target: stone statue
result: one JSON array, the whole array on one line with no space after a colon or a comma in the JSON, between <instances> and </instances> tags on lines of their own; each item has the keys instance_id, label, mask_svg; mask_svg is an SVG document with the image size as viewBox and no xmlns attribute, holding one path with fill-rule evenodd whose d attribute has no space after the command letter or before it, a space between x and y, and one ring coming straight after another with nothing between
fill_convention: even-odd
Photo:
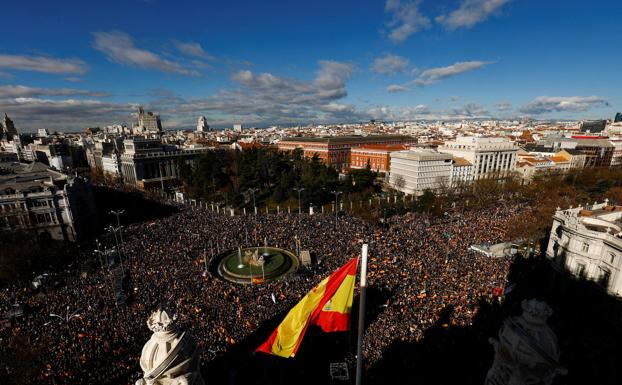
<instances>
[{"instance_id":1,"label":"stone statue","mask_svg":"<svg viewBox=\"0 0 622 385\"><path fill-rule=\"evenodd\" d=\"M147 325L153 333L150 339L143 347L139 365L143 371L143 378L137 381L135 385L204 385L200 372L200 351L192 337L184 331L179 330L175 326L176 316L170 310L158 309L147 319Z\"/></svg>"},{"instance_id":2,"label":"stone statue","mask_svg":"<svg viewBox=\"0 0 622 385\"><path fill-rule=\"evenodd\" d=\"M532 299L522 301L523 312L521 316L506 318L499 332L499 339L490 338L489 342L493 345L495 352L494 362L487 374L485 385L550 385L556 374L566 375L568 370L559 364L560 353L556 336L545 322L552 313L552 309L544 302Z\"/></svg>"}]
</instances>

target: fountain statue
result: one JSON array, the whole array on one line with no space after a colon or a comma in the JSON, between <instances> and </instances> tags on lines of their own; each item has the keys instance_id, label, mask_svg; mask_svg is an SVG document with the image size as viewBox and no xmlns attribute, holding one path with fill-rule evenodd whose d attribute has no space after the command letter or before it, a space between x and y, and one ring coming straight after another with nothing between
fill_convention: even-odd
<instances>
[{"instance_id":1,"label":"fountain statue","mask_svg":"<svg viewBox=\"0 0 622 385\"><path fill-rule=\"evenodd\" d=\"M546 323L547 318L552 314L552 309L544 302L533 299L522 301L523 312L521 316L506 318L499 332L499 340L490 337L489 341L493 346L495 351L494 362L487 374L485 385L550 385L556 374L566 375L568 370L559 364L560 352L556 336Z\"/></svg>"},{"instance_id":2,"label":"fountain statue","mask_svg":"<svg viewBox=\"0 0 622 385\"><path fill-rule=\"evenodd\" d=\"M240 269L244 267L244 264L242 260L242 256L241 247L238 247L238 268Z\"/></svg>"},{"instance_id":3,"label":"fountain statue","mask_svg":"<svg viewBox=\"0 0 622 385\"><path fill-rule=\"evenodd\" d=\"M178 329L175 324L177 317L170 310L158 309L147 320L148 327L153 333L150 339L143 347L139 365L143 371L143 377L137 381L135 385L204 385L200 372L200 351L192 337L184 331Z\"/></svg>"},{"instance_id":4,"label":"fountain statue","mask_svg":"<svg viewBox=\"0 0 622 385\"><path fill-rule=\"evenodd\" d=\"M267 237L265 237L264 240L264 251L262 255L264 258L264 259L269 256L269 254L267 250L267 243L268 245Z\"/></svg>"}]
</instances>

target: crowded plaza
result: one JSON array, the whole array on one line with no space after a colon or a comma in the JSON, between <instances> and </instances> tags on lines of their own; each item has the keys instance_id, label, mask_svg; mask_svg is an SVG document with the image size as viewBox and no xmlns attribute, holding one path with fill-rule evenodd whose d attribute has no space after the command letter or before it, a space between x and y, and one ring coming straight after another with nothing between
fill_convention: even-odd
<instances>
[{"instance_id":1,"label":"crowded plaza","mask_svg":"<svg viewBox=\"0 0 622 385\"><path fill-rule=\"evenodd\" d=\"M427 328L436 323L441 312L448 307L454 309L445 328L470 325L482 300L492 302L506 286L511 261L509 257L493 258L475 253L469 246L476 244L492 244L508 240L504 231L512 219L526 210L523 206L500 203L476 210L453 208L438 217L423 213L408 213L391 217L384 224L366 221L346 213L337 216L332 213L264 212L232 215L224 211L217 212L208 207L189 206L166 218L124 226L118 254L113 262L102 252L94 252L95 248L112 249L116 245L114 239L101 239L101 244L83 248L79 259L92 262L88 270L85 263L75 265L56 275L54 281L35 289L27 282L4 287L0 293L0 313L6 313L15 304L22 306L24 315L13 319L0 332L2 355L22 349L32 350L30 384L76 384L133 383L142 375L138 363L142 346L150 334L145 322L150 312L162 305L174 308L182 325L194 335L200 346L203 366L224 357L266 324L292 307L320 281L360 252L362 243L369 244L369 288L384 293L380 303L374 303L373 315L366 326L363 350L366 368L370 368L381 359L385 349L395 342L416 342L422 339ZM279 280L252 285L229 282L216 275L212 266L219 255L241 247L264 245L265 241L271 246L293 251L309 250L314 262ZM114 284L114 274L121 267L124 275L122 287ZM2 361L0 372L14 373L13 362ZM119 300L118 290L123 290L123 301Z\"/></svg>"}]
</instances>

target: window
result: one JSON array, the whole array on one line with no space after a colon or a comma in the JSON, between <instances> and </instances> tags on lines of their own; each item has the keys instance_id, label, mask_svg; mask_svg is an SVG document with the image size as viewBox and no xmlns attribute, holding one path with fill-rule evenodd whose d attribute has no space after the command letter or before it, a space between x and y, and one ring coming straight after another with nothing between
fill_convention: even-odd
<instances>
[{"instance_id":1,"label":"window","mask_svg":"<svg viewBox=\"0 0 622 385\"><path fill-rule=\"evenodd\" d=\"M614 264L615 259L616 255L614 253L610 253L609 256L609 262L610 264Z\"/></svg>"},{"instance_id":2,"label":"window","mask_svg":"<svg viewBox=\"0 0 622 385\"><path fill-rule=\"evenodd\" d=\"M585 253L589 252L589 246L590 246L589 244L584 242L582 246L582 252L587 252Z\"/></svg>"},{"instance_id":3,"label":"window","mask_svg":"<svg viewBox=\"0 0 622 385\"><path fill-rule=\"evenodd\" d=\"M606 268L602 268L601 266L598 281L599 284L604 287L607 288L610 280L611 272Z\"/></svg>"},{"instance_id":4,"label":"window","mask_svg":"<svg viewBox=\"0 0 622 385\"><path fill-rule=\"evenodd\" d=\"M582 263L577 263L576 274L577 276L581 278L585 278L585 275L586 265Z\"/></svg>"}]
</instances>

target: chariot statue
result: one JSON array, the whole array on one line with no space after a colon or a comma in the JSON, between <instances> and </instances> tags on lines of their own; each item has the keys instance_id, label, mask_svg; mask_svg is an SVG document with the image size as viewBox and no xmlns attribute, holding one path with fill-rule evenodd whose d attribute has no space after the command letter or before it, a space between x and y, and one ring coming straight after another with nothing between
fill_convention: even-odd
<instances>
[{"instance_id":1,"label":"chariot statue","mask_svg":"<svg viewBox=\"0 0 622 385\"><path fill-rule=\"evenodd\" d=\"M532 299L522 301L523 313L519 316L506 318L499 332L498 340L490 337L489 341L493 346L495 351L494 362L487 374L485 385L550 385L557 374L566 375L568 370L559 364L560 352L556 336L545 322L552 313L552 309L544 302Z\"/></svg>"},{"instance_id":2,"label":"chariot statue","mask_svg":"<svg viewBox=\"0 0 622 385\"><path fill-rule=\"evenodd\" d=\"M195 341L188 333L177 328L175 324L177 317L172 311L165 309L158 309L150 315L146 324L153 333L150 339L143 347L139 365L143 371L143 378L137 381L135 385L204 385L200 372L200 350Z\"/></svg>"}]
</instances>

